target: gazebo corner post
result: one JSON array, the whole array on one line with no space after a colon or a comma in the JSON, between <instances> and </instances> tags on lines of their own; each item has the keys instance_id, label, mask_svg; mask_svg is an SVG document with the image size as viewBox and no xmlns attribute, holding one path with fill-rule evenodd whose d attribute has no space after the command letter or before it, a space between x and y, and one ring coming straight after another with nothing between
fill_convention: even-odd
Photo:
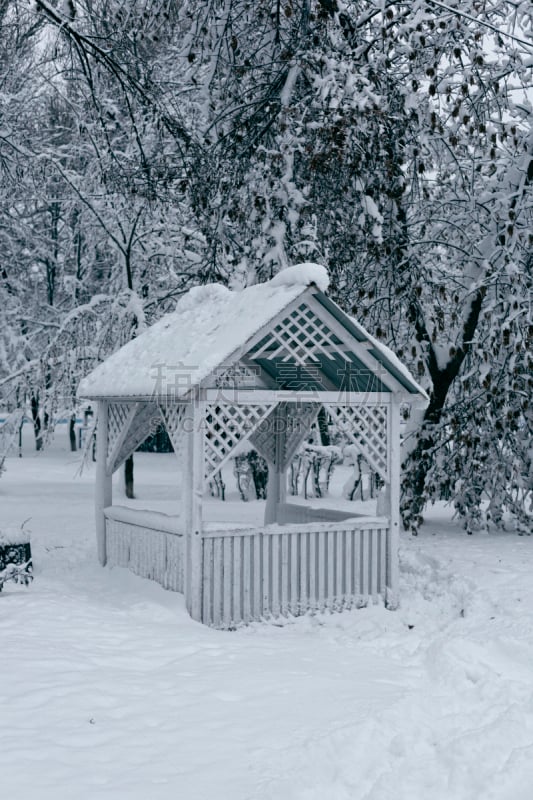
<instances>
[{"instance_id":1,"label":"gazebo corner post","mask_svg":"<svg viewBox=\"0 0 533 800\"><path fill-rule=\"evenodd\" d=\"M101 565L105 566L107 559L105 508L112 504L112 476L107 467L108 446L109 438L109 401L99 400L97 412L96 447L96 473L95 506L97 548L98 559Z\"/></svg>"},{"instance_id":2,"label":"gazebo corner post","mask_svg":"<svg viewBox=\"0 0 533 800\"><path fill-rule=\"evenodd\" d=\"M387 608L391 610L397 609L399 605L399 548L400 526L400 477L401 471L400 400L394 393L391 398L390 413L390 422L388 442L389 472L389 530L387 554L387 574L385 603Z\"/></svg>"},{"instance_id":3,"label":"gazebo corner post","mask_svg":"<svg viewBox=\"0 0 533 800\"><path fill-rule=\"evenodd\" d=\"M284 463L284 455L286 439L287 416L285 407L278 405L273 415L274 430L271 432L275 440L275 460L268 463L268 474L267 495L265 507L264 525L273 524L279 521L279 505L286 503L286 467Z\"/></svg>"},{"instance_id":4,"label":"gazebo corner post","mask_svg":"<svg viewBox=\"0 0 533 800\"><path fill-rule=\"evenodd\" d=\"M185 585L185 599L187 609L192 619L203 622L202 598L203 590L203 553L202 530L202 510L205 468L205 419L206 403L199 399L194 399L188 408L188 416L186 432L185 475L184 486L186 560Z\"/></svg>"}]
</instances>

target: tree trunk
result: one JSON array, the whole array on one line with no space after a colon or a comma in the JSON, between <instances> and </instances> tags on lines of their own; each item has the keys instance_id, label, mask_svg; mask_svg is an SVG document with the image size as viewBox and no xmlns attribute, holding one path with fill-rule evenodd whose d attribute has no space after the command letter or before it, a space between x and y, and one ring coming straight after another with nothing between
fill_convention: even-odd
<instances>
[{"instance_id":1,"label":"tree trunk","mask_svg":"<svg viewBox=\"0 0 533 800\"><path fill-rule=\"evenodd\" d=\"M477 326L486 291L483 286L476 293L472 301L469 313L464 324L462 334L462 346L457 349L444 368L439 367L433 346L429 344L428 359L428 367L433 385L429 404L424 415L422 427L416 447L409 455L407 462L412 466L407 481L409 491L407 501L402 507L402 516L405 527L415 532L421 520L421 514L426 501L424 494L428 473L433 464L433 450L437 443L436 429L441 421L448 393L458 374L471 345ZM424 330L422 335L420 318L415 321L419 338L429 338Z\"/></svg>"},{"instance_id":2,"label":"tree trunk","mask_svg":"<svg viewBox=\"0 0 533 800\"><path fill-rule=\"evenodd\" d=\"M39 414L39 399L37 395L32 395L31 400L31 409L35 441L35 447L37 451L42 450L43 441L42 439L41 422Z\"/></svg>"},{"instance_id":3,"label":"tree trunk","mask_svg":"<svg viewBox=\"0 0 533 800\"><path fill-rule=\"evenodd\" d=\"M125 492L127 499L134 499L134 461L133 454L126 459L124 466Z\"/></svg>"},{"instance_id":4,"label":"tree trunk","mask_svg":"<svg viewBox=\"0 0 533 800\"><path fill-rule=\"evenodd\" d=\"M69 432L70 448L71 452L76 452L77 448L76 437L75 422L76 424L76 415L72 413L69 423Z\"/></svg>"},{"instance_id":5,"label":"tree trunk","mask_svg":"<svg viewBox=\"0 0 533 800\"><path fill-rule=\"evenodd\" d=\"M321 445L324 446L330 446L330 438L328 424L328 420L326 412L322 405L318 413L317 421L320 435Z\"/></svg>"}]
</instances>

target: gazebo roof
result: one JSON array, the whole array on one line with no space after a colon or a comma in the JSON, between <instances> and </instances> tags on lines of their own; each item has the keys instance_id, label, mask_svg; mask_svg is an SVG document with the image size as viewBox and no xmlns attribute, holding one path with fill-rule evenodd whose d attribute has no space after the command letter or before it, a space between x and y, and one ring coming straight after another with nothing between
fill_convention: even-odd
<instances>
[{"instance_id":1,"label":"gazebo roof","mask_svg":"<svg viewBox=\"0 0 533 800\"><path fill-rule=\"evenodd\" d=\"M329 388L343 388L337 376L349 357L352 370L360 375L358 390L389 391L393 388L427 397L424 391L390 349L376 340L325 295L329 281L326 268L315 264L299 264L282 271L269 282L252 286L240 291L232 291L219 284L212 284L191 289L178 303L176 309L109 357L80 382L78 395L89 398L152 398L171 393L175 400L185 396L212 375L245 357L248 363L259 365L260 372L278 386L283 388L273 365L298 368L300 381L304 373L307 388L321 389L323 379L328 381ZM316 363L321 375L314 386L310 362Z\"/></svg>"}]
</instances>

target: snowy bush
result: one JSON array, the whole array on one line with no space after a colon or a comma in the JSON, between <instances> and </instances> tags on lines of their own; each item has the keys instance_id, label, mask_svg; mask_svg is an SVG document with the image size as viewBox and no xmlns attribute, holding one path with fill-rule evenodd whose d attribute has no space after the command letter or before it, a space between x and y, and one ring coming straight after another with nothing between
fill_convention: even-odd
<instances>
[{"instance_id":1,"label":"snowy bush","mask_svg":"<svg viewBox=\"0 0 533 800\"><path fill-rule=\"evenodd\" d=\"M0 592L8 580L26 585L33 580L31 550L28 532L24 532L23 526L18 529L14 528L0 529Z\"/></svg>"}]
</instances>

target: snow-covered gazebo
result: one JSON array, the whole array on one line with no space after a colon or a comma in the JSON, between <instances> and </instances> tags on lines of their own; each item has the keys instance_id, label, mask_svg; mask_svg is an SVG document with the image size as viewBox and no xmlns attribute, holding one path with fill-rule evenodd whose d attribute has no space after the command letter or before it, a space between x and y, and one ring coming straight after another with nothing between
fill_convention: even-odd
<instances>
[{"instance_id":1,"label":"snow-covered gazebo","mask_svg":"<svg viewBox=\"0 0 533 800\"><path fill-rule=\"evenodd\" d=\"M399 482L400 476L400 403L425 403L428 397L399 360L326 296L328 277L324 266L304 264L285 269L269 282L233 292L218 284L191 289L178 303L176 310L117 351L81 382L78 395L98 401L96 519L99 562L123 566L184 594L192 618L215 627L230 627L241 622L322 609L350 608L380 594L391 608L398 601ZM286 500L286 471L313 424L321 407L385 482L381 515L364 516L348 511L297 507ZM162 421L166 427L176 455L184 465L180 517L112 505L112 474ZM269 479L264 524L258 527L205 524L202 517L204 489L246 439L269 463Z\"/></svg>"}]
</instances>

